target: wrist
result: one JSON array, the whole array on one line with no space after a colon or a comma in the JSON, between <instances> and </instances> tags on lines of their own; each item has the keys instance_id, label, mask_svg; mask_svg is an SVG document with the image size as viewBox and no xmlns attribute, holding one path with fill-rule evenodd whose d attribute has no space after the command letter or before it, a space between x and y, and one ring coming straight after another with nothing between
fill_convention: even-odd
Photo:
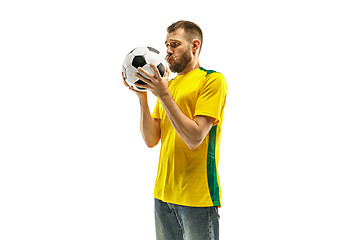
<instances>
[{"instance_id":1,"label":"wrist","mask_svg":"<svg viewBox=\"0 0 360 240\"><path fill-rule=\"evenodd\" d=\"M166 100L172 99L172 96L168 89L167 88L165 92L164 90L164 93L158 96L159 100L163 102L164 101L168 101Z\"/></svg>"},{"instance_id":2,"label":"wrist","mask_svg":"<svg viewBox=\"0 0 360 240\"><path fill-rule=\"evenodd\" d=\"M137 94L138 98L140 103L145 102L147 102L147 92L142 92L141 94Z\"/></svg>"}]
</instances>

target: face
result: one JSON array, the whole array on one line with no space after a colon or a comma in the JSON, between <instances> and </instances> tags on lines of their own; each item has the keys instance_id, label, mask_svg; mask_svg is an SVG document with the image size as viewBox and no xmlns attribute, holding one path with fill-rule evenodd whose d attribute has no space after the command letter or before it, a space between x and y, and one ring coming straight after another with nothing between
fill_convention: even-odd
<instances>
[{"instance_id":1,"label":"face","mask_svg":"<svg viewBox=\"0 0 360 240\"><path fill-rule=\"evenodd\" d=\"M168 62L170 70L173 72L179 73L183 71L193 59L190 43L188 41L185 37L185 33L183 29L178 29L173 32L168 34L166 39L165 44L167 48L167 52L166 61Z\"/></svg>"}]
</instances>

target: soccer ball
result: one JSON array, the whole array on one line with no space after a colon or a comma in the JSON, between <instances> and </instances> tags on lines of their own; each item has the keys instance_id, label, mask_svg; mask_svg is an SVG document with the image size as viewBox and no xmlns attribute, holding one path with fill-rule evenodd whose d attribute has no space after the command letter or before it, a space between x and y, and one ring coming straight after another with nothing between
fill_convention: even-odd
<instances>
[{"instance_id":1,"label":"soccer ball","mask_svg":"<svg viewBox=\"0 0 360 240\"><path fill-rule=\"evenodd\" d=\"M148 90L145 88L139 88L134 85L134 83L145 84L144 82L134 76L138 72L137 67L142 67L146 71L152 75L154 75L154 72L149 63L154 63L162 77L165 75L166 67L166 63L165 58L161 56L159 51L157 49L150 47L138 47L134 49L129 53L128 53L124 60L122 68L126 82L136 90L144 92Z\"/></svg>"}]
</instances>

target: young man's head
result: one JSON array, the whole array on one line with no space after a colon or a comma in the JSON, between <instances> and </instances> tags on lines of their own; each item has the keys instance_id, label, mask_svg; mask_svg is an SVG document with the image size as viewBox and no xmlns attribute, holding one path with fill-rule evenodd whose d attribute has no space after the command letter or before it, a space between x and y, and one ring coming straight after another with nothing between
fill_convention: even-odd
<instances>
[{"instance_id":1,"label":"young man's head","mask_svg":"<svg viewBox=\"0 0 360 240\"><path fill-rule=\"evenodd\" d=\"M172 72L181 73L189 67L189 64L198 64L198 58L201 48L203 40L203 36L202 31L198 25L194 23L189 21L185 21L181 20L170 25L167 29L167 37L165 43L167 50L167 55L166 59Z\"/></svg>"}]
</instances>

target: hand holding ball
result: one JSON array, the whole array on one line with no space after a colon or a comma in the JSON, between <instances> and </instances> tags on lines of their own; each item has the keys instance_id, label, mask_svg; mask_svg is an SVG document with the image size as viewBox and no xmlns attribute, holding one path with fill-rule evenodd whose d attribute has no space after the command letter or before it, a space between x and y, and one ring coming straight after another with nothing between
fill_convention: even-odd
<instances>
[{"instance_id":1,"label":"hand holding ball","mask_svg":"<svg viewBox=\"0 0 360 240\"><path fill-rule=\"evenodd\" d=\"M138 73L145 77L145 76L140 73L137 69L139 67L143 68L147 72L154 75L154 72L150 65L152 62L157 68L161 76L164 77L166 70L166 63L165 59L161 56L159 51L154 48L150 47L138 47L134 49L129 53L128 53L124 60L122 69L124 77L127 83L135 89L135 90L143 92L148 90L145 88L141 88L134 85L134 83L141 84L146 84L142 80L138 79L135 75L135 73Z\"/></svg>"}]
</instances>

